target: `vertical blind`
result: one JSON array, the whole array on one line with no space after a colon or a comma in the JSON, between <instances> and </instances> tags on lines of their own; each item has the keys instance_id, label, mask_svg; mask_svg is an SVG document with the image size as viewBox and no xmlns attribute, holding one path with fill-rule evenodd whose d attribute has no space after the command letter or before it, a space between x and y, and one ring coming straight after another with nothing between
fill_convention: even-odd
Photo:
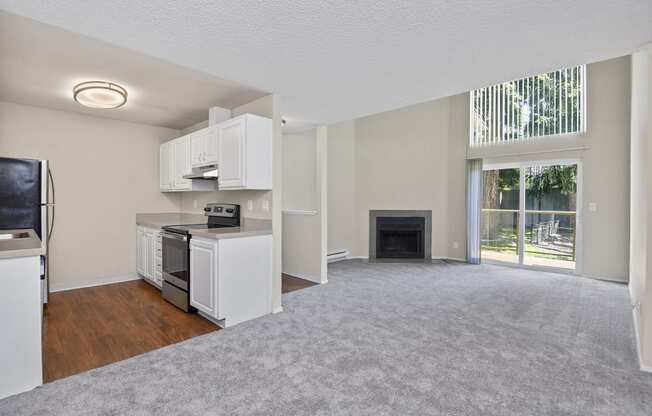
<instances>
[{"instance_id":1,"label":"vertical blind","mask_svg":"<svg viewBox=\"0 0 652 416\"><path fill-rule=\"evenodd\" d=\"M582 65L520 79L472 91L470 95L471 117L471 146L501 143L546 136L579 133L585 132L585 123L586 70L585 65Z\"/></svg>"}]
</instances>

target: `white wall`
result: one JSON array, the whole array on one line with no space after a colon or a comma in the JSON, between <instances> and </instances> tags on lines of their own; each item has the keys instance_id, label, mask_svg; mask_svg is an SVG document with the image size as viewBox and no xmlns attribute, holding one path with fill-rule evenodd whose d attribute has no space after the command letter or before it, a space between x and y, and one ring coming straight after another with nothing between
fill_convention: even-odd
<instances>
[{"instance_id":1,"label":"white wall","mask_svg":"<svg viewBox=\"0 0 652 416\"><path fill-rule=\"evenodd\" d=\"M180 134L174 130L28 106L0 102L0 155L7 157L48 159L54 176L56 189L56 221L51 243L50 273L51 290L69 288L92 283L108 282L117 277L133 276L135 272L136 254L136 239L135 216L137 212L177 212L180 207L180 195L159 193L159 143Z\"/></svg>"},{"instance_id":2,"label":"white wall","mask_svg":"<svg viewBox=\"0 0 652 416\"><path fill-rule=\"evenodd\" d=\"M652 137L652 109L650 105L652 98L652 50L648 49L632 54L631 115L631 169L630 264L630 279L629 286L632 303L640 305L638 309L634 309L634 315L640 364L648 370L652 371L652 272L651 267L652 245L648 244L652 230L652 222L648 221L652 204L652 146L648 145Z\"/></svg>"}]
</instances>

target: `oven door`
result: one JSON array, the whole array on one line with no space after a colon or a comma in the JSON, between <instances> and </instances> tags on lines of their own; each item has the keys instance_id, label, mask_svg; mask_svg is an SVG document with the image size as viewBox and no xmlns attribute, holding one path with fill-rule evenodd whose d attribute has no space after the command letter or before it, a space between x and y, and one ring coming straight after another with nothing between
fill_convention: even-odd
<instances>
[{"instance_id":1,"label":"oven door","mask_svg":"<svg viewBox=\"0 0 652 416\"><path fill-rule=\"evenodd\" d=\"M162 276L164 280L183 290L188 291L189 285L189 250L188 237L184 235L167 232L162 232Z\"/></svg>"}]
</instances>

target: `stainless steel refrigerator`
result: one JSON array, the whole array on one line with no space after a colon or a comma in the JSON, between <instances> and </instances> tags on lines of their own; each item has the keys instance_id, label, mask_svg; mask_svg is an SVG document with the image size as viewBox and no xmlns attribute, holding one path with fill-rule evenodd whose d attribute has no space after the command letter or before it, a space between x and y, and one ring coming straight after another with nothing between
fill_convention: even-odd
<instances>
[{"instance_id":1,"label":"stainless steel refrigerator","mask_svg":"<svg viewBox=\"0 0 652 416\"><path fill-rule=\"evenodd\" d=\"M47 303L49 290L49 258L49 243L54 227L54 209L55 205L54 182L47 160L17 159L0 157L0 230L17 229L33 229L42 241L41 270L41 286L43 303Z\"/></svg>"}]
</instances>

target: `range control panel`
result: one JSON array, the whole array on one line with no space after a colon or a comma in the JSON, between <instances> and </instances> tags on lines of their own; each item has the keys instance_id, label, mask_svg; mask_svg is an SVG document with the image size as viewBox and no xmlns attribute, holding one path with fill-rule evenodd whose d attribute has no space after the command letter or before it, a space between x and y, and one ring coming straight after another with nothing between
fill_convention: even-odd
<instances>
[{"instance_id":1,"label":"range control panel","mask_svg":"<svg viewBox=\"0 0 652 416\"><path fill-rule=\"evenodd\" d=\"M239 218L240 212L240 206L236 204L214 203L210 203L205 206L204 210L204 214L207 216L221 217L234 218Z\"/></svg>"}]
</instances>

